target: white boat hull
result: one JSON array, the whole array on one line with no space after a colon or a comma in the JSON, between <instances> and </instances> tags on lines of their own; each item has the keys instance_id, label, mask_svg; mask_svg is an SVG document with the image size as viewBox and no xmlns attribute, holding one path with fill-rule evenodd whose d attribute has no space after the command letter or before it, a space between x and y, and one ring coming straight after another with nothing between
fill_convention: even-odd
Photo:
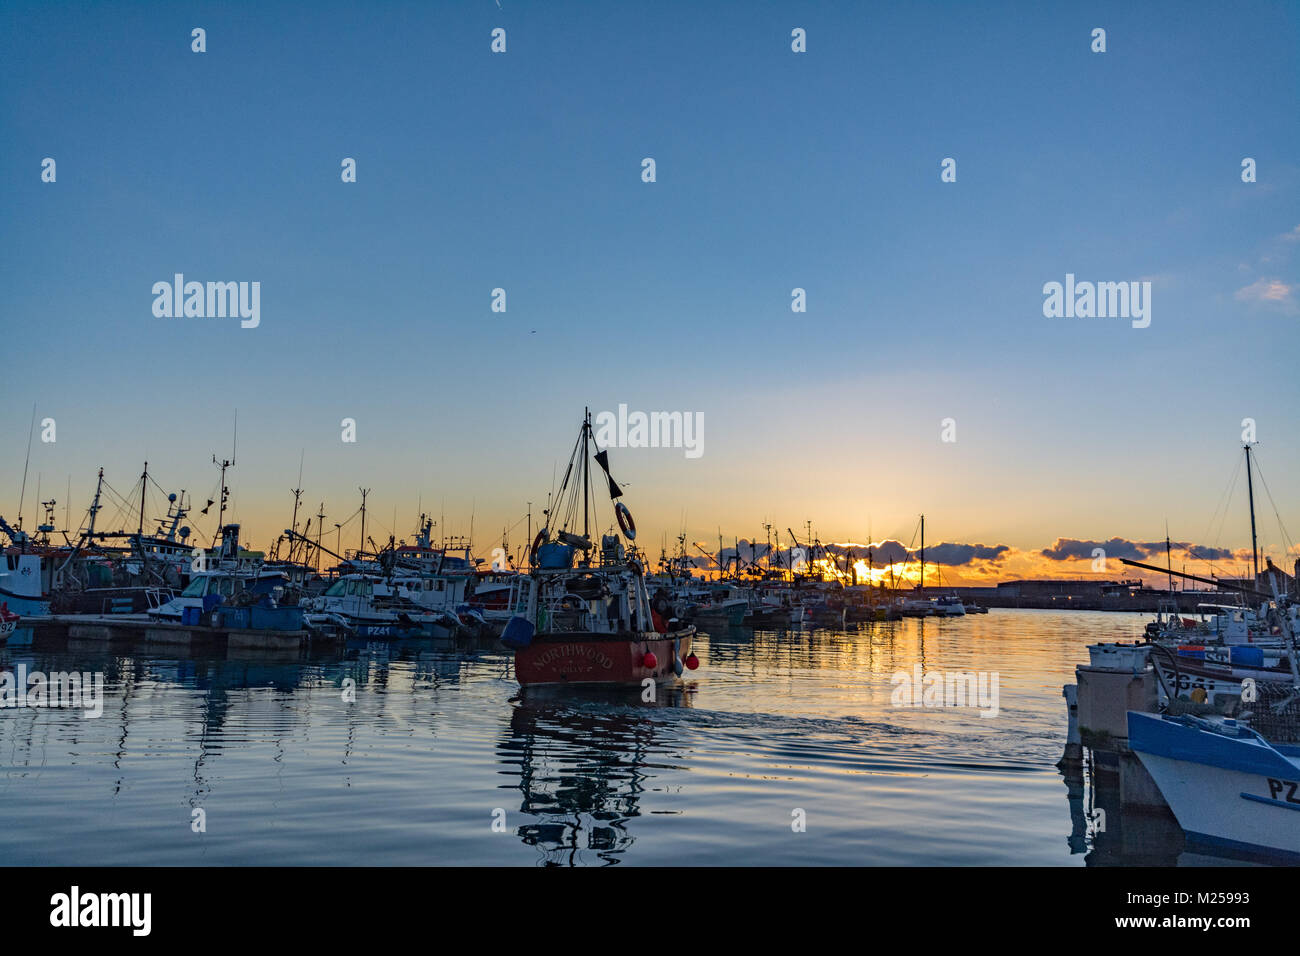
<instances>
[{"instance_id":1,"label":"white boat hull","mask_svg":"<svg viewBox=\"0 0 1300 956\"><path fill-rule=\"evenodd\" d=\"M1130 744L1158 786L1183 830L1192 841L1234 850L1283 856L1300 861L1300 763L1256 737L1233 739L1171 721L1158 715L1129 713Z\"/></svg>"}]
</instances>

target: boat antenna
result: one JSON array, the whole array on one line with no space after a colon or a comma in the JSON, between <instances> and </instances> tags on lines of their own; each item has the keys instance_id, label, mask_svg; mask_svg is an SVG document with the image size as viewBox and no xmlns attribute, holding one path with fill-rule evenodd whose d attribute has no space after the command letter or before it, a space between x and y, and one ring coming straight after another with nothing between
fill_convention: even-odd
<instances>
[{"instance_id":1,"label":"boat antenna","mask_svg":"<svg viewBox=\"0 0 1300 956\"><path fill-rule=\"evenodd\" d=\"M29 467L31 447L37 407L34 401L29 432L29 439L27 445L27 450L20 495L17 524L18 529L22 530L22 512Z\"/></svg>"},{"instance_id":2,"label":"boat antenna","mask_svg":"<svg viewBox=\"0 0 1300 956\"><path fill-rule=\"evenodd\" d=\"M223 534L223 550L224 548L224 516L228 495L228 489L225 483L226 471L236 463L237 431L237 409L234 418L234 431L232 441L232 451L231 458L219 460L214 453L212 457L213 463L219 467L221 473L219 490L220 494L219 513L217 532ZM215 544L215 532L213 538Z\"/></svg>"},{"instance_id":3,"label":"boat antenna","mask_svg":"<svg viewBox=\"0 0 1300 956\"><path fill-rule=\"evenodd\" d=\"M361 518L361 544L358 553L358 559L365 548L365 543L366 539L365 532L366 510L366 499L371 489L363 488L359 488L362 498L362 502L360 510Z\"/></svg>"}]
</instances>

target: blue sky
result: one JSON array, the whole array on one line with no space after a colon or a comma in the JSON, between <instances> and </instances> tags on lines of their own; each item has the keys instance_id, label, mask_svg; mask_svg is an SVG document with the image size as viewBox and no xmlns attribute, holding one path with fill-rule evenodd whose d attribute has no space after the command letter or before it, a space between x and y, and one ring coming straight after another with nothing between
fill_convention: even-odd
<instances>
[{"instance_id":1,"label":"blue sky","mask_svg":"<svg viewBox=\"0 0 1300 956\"><path fill-rule=\"evenodd\" d=\"M399 535L410 530L420 498L446 510L450 530L485 540L544 497L584 406L702 411L707 451L695 461L674 450L614 450L615 472L653 542L684 528L702 541L812 520L826 539L907 534L924 510L938 539L1042 549L1058 538L1159 537L1201 538L1234 467L1241 418L1258 420L1261 460L1287 525L1300 529L1295 358L1300 315L1299 10L1295 4L602 4L481 2L450 4L8 4L0 14L0 265L7 346L0 504L15 512L31 408L58 421L58 442L34 447L27 514L36 473L84 506L98 465L126 489L146 456L162 484L207 495L237 407L242 457L231 482L239 517L262 539L284 525L301 453L308 498L334 516L354 512L360 484ZM1094 281L1152 280L1152 327L1136 331L1121 319L1044 319L1042 286L1069 273ZM197 280L261 282L262 325L153 316L151 285L178 272ZM358 443L339 441L341 418L358 420ZM807 289L808 313L790 312L791 288ZM790 52L791 28L807 30L808 53ZM957 159L957 183L939 182L942 158ZM939 442L942 418L957 419L957 443ZM357 183L339 181L344 156L358 160ZM507 30L507 53L489 52L492 28ZM190 52L191 28L207 30L207 53ZM508 312L489 311L494 287L507 289ZM1107 30L1107 53L1090 52L1092 28ZM39 181L45 156L57 159L57 183ZM1240 182L1245 156L1258 162L1258 183ZM657 183L640 181L645 156L656 159ZM1244 544L1244 520L1215 543Z\"/></svg>"}]
</instances>

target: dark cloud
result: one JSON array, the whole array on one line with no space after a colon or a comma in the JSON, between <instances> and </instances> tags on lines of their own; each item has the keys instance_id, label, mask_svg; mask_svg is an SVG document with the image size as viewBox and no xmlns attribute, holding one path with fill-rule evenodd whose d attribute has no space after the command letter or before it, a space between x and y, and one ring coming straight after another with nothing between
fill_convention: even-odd
<instances>
[{"instance_id":1,"label":"dark cloud","mask_svg":"<svg viewBox=\"0 0 1300 956\"><path fill-rule=\"evenodd\" d=\"M1133 560L1152 559L1166 554L1166 541L1136 542L1116 537L1105 541L1098 541L1067 538L1058 538L1053 545L1039 553L1050 560L1092 559L1094 548L1104 549L1107 558L1127 558ZM1190 542L1180 541L1169 544L1172 551L1181 553L1194 560L1222 561L1234 558L1234 552L1230 549L1200 545Z\"/></svg>"},{"instance_id":2,"label":"dark cloud","mask_svg":"<svg viewBox=\"0 0 1300 956\"><path fill-rule=\"evenodd\" d=\"M1052 560L1062 561L1074 559L1092 559L1094 549L1103 549L1107 558L1126 558L1137 560L1147 556L1147 552L1134 542L1117 537L1104 541L1084 540L1058 537L1052 546L1039 552L1042 556Z\"/></svg>"},{"instance_id":3,"label":"dark cloud","mask_svg":"<svg viewBox=\"0 0 1300 956\"><path fill-rule=\"evenodd\" d=\"M981 544L945 543L927 546L925 554L927 564L957 566L968 565L977 561L998 561L1011 549L1006 545L989 546ZM856 560L866 561L870 552L872 562L878 566L919 560L919 550L910 550L899 541L890 539L873 545L857 544L829 544L824 546L830 554L839 557L847 555Z\"/></svg>"},{"instance_id":4,"label":"dark cloud","mask_svg":"<svg viewBox=\"0 0 1300 956\"><path fill-rule=\"evenodd\" d=\"M1181 541L1170 542L1170 549L1175 552L1184 552L1190 558L1198 560L1217 561L1229 560L1236 557L1232 549L1200 545L1191 542ZM1163 540L1154 542L1139 542L1136 546L1142 549L1148 557L1154 557L1166 554L1166 544Z\"/></svg>"},{"instance_id":5,"label":"dark cloud","mask_svg":"<svg viewBox=\"0 0 1300 956\"><path fill-rule=\"evenodd\" d=\"M866 561L870 550L872 563L877 566L881 566L905 562L910 557L907 548L898 541L890 539L871 545L853 545L848 547L856 558Z\"/></svg>"},{"instance_id":6,"label":"dark cloud","mask_svg":"<svg viewBox=\"0 0 1300 956\"><path fill-rule=\"evenodd\" d=\"M1232 549L1190 544L1183 550L1187 551L1189 557L1197 560L1214 561L1222 561L1231 560L1237 557Z\"/></svg>"},{"instance_id":7,"label":"dark cloud","mask_svg":"<svg viewBox=\"0 0 1300 956\"><path fill-rule=\"evenodd\" d=\"M975 561L998 561L1010 548L1004 545L990 546L974 544L950 543L944 542L926 549L925 555L927 563L933 563L937 565L960 566L968 565Z\"/></svg>"}]
</instances>

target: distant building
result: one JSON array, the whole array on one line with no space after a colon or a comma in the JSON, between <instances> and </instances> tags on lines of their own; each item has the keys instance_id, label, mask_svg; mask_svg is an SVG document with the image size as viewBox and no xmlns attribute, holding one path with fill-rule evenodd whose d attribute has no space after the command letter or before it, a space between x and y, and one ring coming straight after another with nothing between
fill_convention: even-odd
<instances>
[{"instance_id":1,"label":"distant building","mask_svg":"<svg viewBox=\"0 0 1300 956\"><path fill-rule=\"evenodd\" d=\"M1300 576L1300 559L1296 559L1295 574L1289 574L1274 564L1271 558L1264 557L1264 566L1260 571L1257 579L1253 584L1250 577L1232 578L1219 578L1224 584L1250 588L1271 595L1275 583L1279 594L1297 595L1297 580Z\"/></svg>"},{"instance_id":2,"label":"distant building","mask_svg":"<svg viewBox=\"0 0 1300 956\"><path fill-rule=\"evenodd\" d=\"M1099 600L1105 596L1127 596L1144 589L1141 580L1098 581L1071 579L1056 580L1052 579L1037 579L1004 582L997 585L998 594L1013 598L1039 599L1056 597Z\"/></svg>"},{"instance_id":3,"label":"distant building","mask_svg":"<svg viewBox=\"0 0 1300 956\"><path fill-rule=\"evenodd\" d=\"M1153 588L1136 579L1106 580L1064 579L1029 579L1004 582L993 588L960 587L928 590L938 593L952 593L964 599L992 607L1038 609L1064 609L1153 612L1170 600L1170 592L1163 588ZM1172 596L1180 610L1193 613L1200 603L1238 603L1238 592L1223 590L1201 590L1177 588Z\"/></svg>"}]
</instances>

